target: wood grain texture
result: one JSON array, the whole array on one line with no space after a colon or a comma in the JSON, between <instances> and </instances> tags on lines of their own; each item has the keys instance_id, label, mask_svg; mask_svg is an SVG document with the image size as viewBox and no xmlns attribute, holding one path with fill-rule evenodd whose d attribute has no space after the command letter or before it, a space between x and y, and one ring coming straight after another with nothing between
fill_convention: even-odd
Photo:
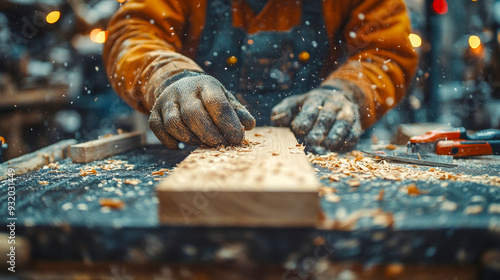
<instances>
[{"instance_id":1,"label":"wood grain texture","mask_svg":"<svg viewBox=\"0 0 500 280\"><path fill-rule=\"evenodd\" d=\"M246 144L240 147L229 147L218 149L199 148L184 160L157 188L160 222L164 224L184 225L233 226L300 227L315 226L319 215L319 204L318 189L320 185L307 158L292 132L286 128L257 128L246 133Z\"/></svg>"},{"instance_id":2,"label":"wood grain texture","mask_svg":"<svg viewBox=\"0 0 500 280\"><path fill-rule=\"evenodd\" d=\"M13 159L1 164L0 167L0 180L6 179L8 175L8 169L13 168L15 175L19 175L26 174L30 172L35 171L50 163L53 163L62 159L66 158L68 154L68 148L77 142L74 138L69 140L64 140L51 145L34 152Z\"/></svg>"},{"instance_id":3,"label":"wood grain texture","mask_svg":"<svg viewBox=\"0 0 500 280\"><path fill-rule=\"evenodd\" d=\"M128 133L125 133L91 141L70 146L70 156L72 161L76 163L86 163L106 158L107 157L123 153L142 146L144 136L143 133L137 132L132 132Z\"/></svg>"}]
</instances>

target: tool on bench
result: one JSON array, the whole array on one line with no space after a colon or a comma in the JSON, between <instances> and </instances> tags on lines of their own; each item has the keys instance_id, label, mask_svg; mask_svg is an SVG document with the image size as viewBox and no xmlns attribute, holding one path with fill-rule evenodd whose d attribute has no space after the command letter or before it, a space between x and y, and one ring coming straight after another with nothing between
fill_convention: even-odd
<instances>
[{"instance_id":1,"label":"tool on bench","mask_svg":"<svg viewBox=\"0 0 500 280\"><path fill-rule=\"evenodd\" d=\"M448 156L425 155L419 156L417 155L399 154L388 155L383 153L360 151L366 154L377 159L410 164L430 166L439 167L447 167L451 168L459 166L458 165L450 163L453 159L452 157Z\"/></svg>"},{"instance_id":2,"label":"tool on bench","mask_svg":"<svg viewBox=\"0 0 500 280\"><path fill-rule=\"evenodd\" d=\"M421 154L432 153L439 155L450 155L456 158L461 157L484 155L500 155L500 130L491 129L479 131L469 136L464 128L454 128L456 129L444 130L436 130L430 131L422 135L413 137L409 141L407 146L408 152Z\"/></svg>"}]
</instances>

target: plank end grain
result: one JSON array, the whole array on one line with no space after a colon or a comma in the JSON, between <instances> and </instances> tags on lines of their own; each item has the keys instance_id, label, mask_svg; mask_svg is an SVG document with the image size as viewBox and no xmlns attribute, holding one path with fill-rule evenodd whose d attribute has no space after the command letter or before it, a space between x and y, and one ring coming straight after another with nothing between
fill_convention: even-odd
<instances>
[{"instance_id":1,"label":"plank end grain","mask_svg":"<svg viewBox=\"0 0 500 280\"><path fill-rule=\"evenodd\" d=\"M98 160L129 151L142 146L144 135L140 132L130 132L90 141L70 146L70 154L71 160L75 163L86 163Z\"/></svg>"},{"instance_id":2,"label":"plank end grain","mask_svg":"<svg viewBox=\"0 0 500 280\"><path fill-rule=\"evenodd\" d=\"M10 160L1 164L0 165L0 181L6 179L8 176L8 169L14 169L16 175L20 175L35 171L41 168L45 165L56 162L65 158L68 156L70 146L78 142L74 139L68 139L56 143L36 151Z\"/></svg>"},{"instance_id":3,"label":"plank end grain","mask_svg":"<svg viewBox=\"0 0 500 280\"><path fill-rule=\"evenodd\" d=\"M304 153L302 146L298 145L296 138L288 128L274 128L262 127L246 132L246 140L242 147L225 147L217 149L199 148L178 165L174 172L158 185L157 190L159 201L159 216L161 224L192 226L239 226L262 227L313 227L317 225L320 212L318 190L320 183Z\"/></svg>"}]
</instances>

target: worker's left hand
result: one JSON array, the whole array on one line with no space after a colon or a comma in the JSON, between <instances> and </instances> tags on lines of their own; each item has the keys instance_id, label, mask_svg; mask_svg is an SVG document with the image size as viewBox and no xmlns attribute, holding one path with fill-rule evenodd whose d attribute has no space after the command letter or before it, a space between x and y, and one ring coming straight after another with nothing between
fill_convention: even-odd
<instances>
[{"instance_id":1,"label":"worker's left hand","mask_svg":"<svg viewBox=\"0 0 500 280\"><path fill-rule=\"evenodd\" d=\"M334 151L347 151L353 148L358 141L362 131L358 106L355 102L351 100L353 95L341 89L333 88L318 88L304 94L291 96L283 100L273 108L272 114L276 119L273 123L278 126L290 126L293 131L299 139L304 140L308 150L317 153L324 154L327 150Z\"/></svg>"}]
</instances>

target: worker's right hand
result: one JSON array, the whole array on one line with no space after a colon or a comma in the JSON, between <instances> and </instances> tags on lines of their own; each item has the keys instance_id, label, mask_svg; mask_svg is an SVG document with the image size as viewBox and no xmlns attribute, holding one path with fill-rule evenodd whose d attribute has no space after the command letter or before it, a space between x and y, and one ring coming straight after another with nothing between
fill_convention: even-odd
<instances>
[{"instance_id":1,"label":"worker's right hand","mask_svg":"<svg viewBox=\"0 0 500 280\"><path fill-rule=\"evenodd\" d=\"M222 144L231 144L236 145L241 144L244 138L244 130L251 130L255 125L255 120L245 107L216 79L208 75L201 74L182 78L174 82L165 88L158 97L152 109L149 119L149 125L159 140L169 149L179 149L180 141L189 145L199 145L216 146Z\"/></svg>"}]
</instances>

